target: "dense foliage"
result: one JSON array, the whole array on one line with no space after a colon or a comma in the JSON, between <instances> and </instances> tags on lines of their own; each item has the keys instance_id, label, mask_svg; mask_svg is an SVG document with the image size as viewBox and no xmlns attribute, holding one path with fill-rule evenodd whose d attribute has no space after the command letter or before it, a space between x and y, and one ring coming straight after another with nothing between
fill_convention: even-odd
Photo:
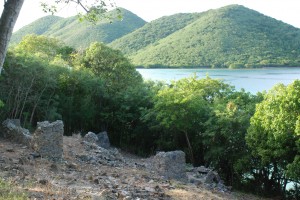
<instances>
[{"instance_id":1,"label":"dense foliage","mask_svg":"<svg viewBox=\"0 0 300 200\"><path fill-rule=\"evenodd\" d=\"M246 139L247 143L250 147L254 162L250 164L251 176L255 177L255 184L260 185L260 188L270 193L284 194L289 183L300 183L300 129L300 112L299 114L300 106L300 81L296 80L292 84L285 86L281 84L276 86L265 95L263 101L257 105L256 111L254 115L251 119L251 124Z\"/></svg>"},{"instance_id":2,"label":"dense foliage","mask_svg":"<svg viewBox=\"0 0 300 200\"><path fill-rule=\"evenodd\" d=\"M1 98L5 104L1 112L2 119L7 118L20 118L24 125L28 127L34 127L37 121L61 119L65 122L65 130L67 134L77 131L89 131L87 130L99 131L109 129L118 120L114 113L122 109L125 94L132 92L135 88L142 84L142 79L133 66L117 51L96 43L83 52L77 52L55 39L42 36L29 35L23 39L21 43L14 47L10 52L5 66L5 70L0 80L1 84L0 92ZM127 121L122 118L124 124L132 120L129 116ZM103 58L101 67L98 58ZM126 110L122 114L127 115Z\"/></svg>"},{"instance_id":3,"label":"dense foliage","mask_svg":"<svg viewBox=\"0 0 300 200\"><path fill-rule=\"evenodd\" d=\"M113 23L110 23L110 19L105 19L101 20L94 25L86 21L80 22L77 17L62 18L53 16L47 16L37 20L34 22L22 28L13 34L11 41L12 44L19 43L23 37L29 34L46 35L46 36L55 37L65 42L67 45L78 48L85 48L89 46L92 42L101 42L108 43L129 33L133 31L138 28L142 27L146 22L131 12L124 9L120 9L122 16L122 21L113 15L119 15L116 10L110 12L106 15L112 15L111 19L114 19Z\"/></svg>"},{"instance_id":4,"label":"dense foliage","mask_svg":"<svg viewBox=\"0 0 300 200\"><path fill-rule=\"evenodd\" d=\"M59 119L63 120L66 135L78 132L85 134L89 131L98 132L107 130L112 144L125 150L141 155L147 156L161 150L165 151L182 149L186 154L187 162L191 163L196 166L203 165L217 170L227 184L236 188L270 196L278 196L290 198L299 198L298 190L300 177L299 103L300 93L300 82L296 81L288 86L278 85L267 93L250 94L243 90L239 91L224 82L207 77L203 79L198 79L194 76L169 83L157 82L143 82L142 78L129 61L120 51L112 49L101 43L94 43L81 52L75 50L56 39L43 36L28 35L17 45L10 49L4 68L3 74L0 78L0 111L1 120L8 118L21 118L22 125L33 130L37 122L47 120L53 121Z\"/></svg>"}]
</instances>

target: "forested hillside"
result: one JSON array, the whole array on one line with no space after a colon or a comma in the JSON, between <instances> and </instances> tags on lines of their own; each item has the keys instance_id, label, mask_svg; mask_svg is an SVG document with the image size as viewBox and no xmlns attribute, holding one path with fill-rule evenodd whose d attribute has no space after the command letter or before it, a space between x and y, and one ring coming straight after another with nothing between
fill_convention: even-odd
<instances>
[{"instance_id":1,"label":"forested hillside","mask_svg":"<svg viewBox=\"0 0 300 200\"><path fill-rule=\"evenodd\" d=\"M158 41L183 28L197 19L203 14L200 13L182 13L163 17L146 24L146 25L127 35L110 43L109 46L114 47L112 48L120 49L124 54L128 55L135 54L139 50L144 48L149 45L154 44Z\"/></svg>"},{"instance_id":2,"label":"forested hillside","mask_svg":"<svg viewBox=\"0 0 300 200\"><path fill-rule=\"evenodd\" d=\"M208 11L197 16L197 20L191 20L175 32L162 38L160 37L153 39L152 35L156 35L156 30L160 29L161 32L168 32L169 27L176 27L172 23L167 27L161 26L155 21L148 24L135 32L125 36L112 43L111 46L120 49L130 57L135 65L149 67L220 67L228 68L271 66L300 66L300 30L294 27L239 5L233 5L222 8ZM145 43L140 41L151 41L145 48ZM142 30L148 34L137 34ZM130 39L129 49L125 47ZM162 19L160 20L168 20L168 18ZM178 23L175 19L174 23Z\"/></svg>"},{"instance_id":3,"label":"forested hillside","mask_svg":"<svg viewBox=\"0 0 300 200\"><path fill-rule=\"evenodd\" d=\"M121 8L122 19L118 19L117 16L119 13L115 10L108 13L108 19L104 19L100 21L95 25L86 21L80 22L76 16L67 18L62 18L54 16L48 16L40 19L22 28L13 34L11 41L12 44L15 44L21 41L22 37L29 34L45 35L47 36L54 37L64 42L70 46L77 48L84 48L89 46L93 42L98 42L109 43L116 39L121 37L133 31L138 28L142 27L146 22L142 19L129 11ZM111 19L113 23L110 22Z\"/></svg>"},{"instance_id":4,"label":"forested hillside","mask_svg":"<svg viewBox=\"0 0 300 200\"><path fill-rule=\"evenodd\" d=\"M39 19L32 23L24 27L19 31L13 34L11 41L13 43L17 43L21 41L23 36L27 35L28 34L34 34L41 35L46 33L49 29L49 27L51 27L56 23L61 20L63 20L63 18L56 16L50 15Z\"/></svg>"}]
</instances>

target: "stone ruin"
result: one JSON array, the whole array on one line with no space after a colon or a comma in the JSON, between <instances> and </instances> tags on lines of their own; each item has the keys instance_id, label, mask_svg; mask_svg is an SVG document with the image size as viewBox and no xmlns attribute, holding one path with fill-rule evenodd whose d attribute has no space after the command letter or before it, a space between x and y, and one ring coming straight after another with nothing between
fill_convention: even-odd
<instances>
[{"instance_id":1,"label":"stone ruin","mask_svg":"<svg viewBox=\"0 0 300 200\"><path fill-rule=\"evenodd\" d=\"M170 152L160 152L155 155L152 162L153 162L153 166L154 170L158 172L158 174L166 178L167 179L173 179L186 182L187 181L186 170L185 153L182 151L172 151Z\"/></svg>"},{"instance_id":2,"label":"stone ruin","mask_svg":"<svg viewBox=\"0 0 300 200\"><path fill-rule=\"evenodd\" d=\"M3 130L2 135L3 137L8 139L14 142L26 145L26 146L30 147L32 139L32 137L29 131L29 130L26 129L21 127L19 119L8 119L4 121L3 120L2 126Z\"/></svg>"},{"instance_id":3,"label":"stone ruin","mask_svg":"<svg viewBox=\"0 0 300 200\"><path fill-rule=\"evenodd\" d=\"M195 185L206 183L210 184L215 182L219 182L220 178L218 174L214 174L214 172L210 169L203 166L198 167L192 168L191 168L187 170L187 174L189 182L192 183L197 184Z\"/></svg>"},{"instance_id":4,"label":"stone ruin","mask_svg":"<svg viewBox=\"0 0 300 200\"><path fill-rule=\"evenodd\" d=\"M77 159L82 162L93 164L99 164L111 166L116 167L122 166L124 163L124 159L117 149L115 148L111 148L110 145L108 137L107 132L102 132L98 134L92 133L94 132L88 132L83 138L82 144L83 144L85 149L88 154L76 155Z\"/></svg>"},{"instance_id":5,"label":"stone ruin","mask_svg":"<svg viewBox=\"0 0 300 200\"><path fill-rule=\"evenodd\" d=\"M101 132L97 134L98 140L98 145L101 147L108 149L110 147L110 143L108 135L106 131L102 132Z\"/></svg>"},{"instance_id":6,"label":"stone ruin","mask_svg":"<svg viewBox=\"0 0 300 200\"><path fill-rule=\"evenodd\" d=\"M30 134L28 130L21 127L20 124L20 120L7 119L2 123L3 129L2 136L15 142L23 144L33 148L37 155L56 161L57 160L61 160L63 155L63 136L64 130L62 121L56 121L52 123L46 121L37 123L37 128L33 135ZM220 191L227 191L230 189L225 186L218 173L203 166L199 167L195 167L188 169L186 168L185 155L184 151L171 151L169 152L158 152L154 157L147 159L150 164L146 165L144 169L148 168L148 170L154 171L159 175L167 179L172 179L195 185L202 185L210 189L216 189ZM86 153L76 155L78 161L97 165L98 164L106 165L114 167L118 167L122 166L126 163L124 159L117 149L112 148L111 149L107 132L103 132L96 134L92 132L88 132L83 138L82 145L83 143Z\"/></svg>"},{"instance_id":7,"label":"stone ruin","mask_svg":"<svg viewBox=\"0 0 300 200\"><path fill-rule=\"evenodd\" d=\"M230 189L225 186L218 173L210 169L203 166L199 167L193 167L189 169L186 168L185 155L184 151L172 151L168 152L159 152L151 159L152 165L151 169L155 171L160 175L167 179L172 179L192 184L197 185L202 185L210 189L216 189L220 191L227 191Z\"/></svg>"},{"instance_id":8,"label":"stone ruin","mask_svg":"<svg viewBox=\"0 0 300 200\"><path fill-rule=\"evenodd\" d=\"M42 157L50 158L56 160L62 159L63 153L63 135L64 131L63 127L64 127L62 120L58 120L52 123L51 123L47 121L37 123L37 128L33 135L33 149Z\"/></svg>"},{"instance_id":9,"label":"stone ruin","mask_svg":"<svg viewBox=\"0 0 300 200\"><path fill-rule=\"evenodd\" d=\"M108 149L110 146L110 144L107 132L105 131L103 132L99 132L101 133L96 134L92 132L89 132L84 136L83 140L90 143L94 143L103 148Z\"/></svg>"},{"instance_id":10,"label":"stone ruin","mask_svg":"<svg viewBox=\"0 0 300 200\"><path fill-rule=\"evenodd\" d=\"M99 139L98 138L96 134L92 132L88 132L83 138L83 140L89 143L97 143Z\"/></svg>"},{"instance_id":11,"label":"stone ruin","mask_svg":"<svg viewBox=\"0 0 300 200\"><path fill-rule=\"evenodd\" d=\"M3 131L2 134L3 137L17 143L23 144L35 150L35 155L48 158L55 160L62 159L63 151L63 135L64 131L63 126L63 121L57 121L50 123L47 121L37 123L37 128L33 135L30 134L29 130L21 127L19 119L6 119L2 124Z\"/></svg>"}]
</instances>

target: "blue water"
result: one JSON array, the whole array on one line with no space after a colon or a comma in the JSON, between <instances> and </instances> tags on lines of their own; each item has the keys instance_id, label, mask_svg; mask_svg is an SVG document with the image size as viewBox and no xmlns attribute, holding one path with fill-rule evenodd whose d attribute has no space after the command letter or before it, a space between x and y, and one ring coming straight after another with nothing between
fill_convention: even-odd
<instances>
[{"instance_id":1,"label":"blue water","mask_svg":"<svg viewBox=\"0 0 300 200\"><path fill-rule=\"evenodd\" d=\"M254 94L258 92L271 89L275 84L282 83L286 85L293 82L295 80L300 78L300 67L287 67L285 68L271 68L249 69L137 69L141 74L145 80L149 79L154 80L159 80L169 82L172 80L178 80L182 78L190 77L196 74L197 77L202 78L206 77L207 74L212 78L220 79L231 85L235 86L236 90L243 88L247 91Z\"/></svg>"}]
</instances>

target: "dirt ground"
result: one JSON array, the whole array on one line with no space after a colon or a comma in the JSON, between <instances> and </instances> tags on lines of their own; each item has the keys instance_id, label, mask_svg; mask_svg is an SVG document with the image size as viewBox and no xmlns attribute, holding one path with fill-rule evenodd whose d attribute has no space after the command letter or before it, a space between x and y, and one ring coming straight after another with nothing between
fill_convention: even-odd
<instances>
[{"instance_id":1,"label":"dirt ground","mask_svg":"<svg viewBox=\"0 0 300 200\"><path fill-rule=\"evenodd\" d=\"M0 178L13 184L21 191L25 191L29 199L49 199L53 200L64 199L91 199L95 200L118 199L137 199L135 200L148 199L203 200L203 199L214 200L233 200L244 199L254 200L260 198L250 195L232 192L224 192L209 190L201 185L193 185L171 180L166 180L149 170L145 168L149 161L126 153L120 153L121 157L116 161L106 157L104 158L103 162L94 162L90 161L86 162L79 158L84 158L88 157L90 153L84 147L80 136L76 135L71 137L64 137L63 141L64 145L64 150L63 161L55 162L39 157L29 148L23 145L12 143L6 140L0 138Z\"/></svg>"}]
</instances>

